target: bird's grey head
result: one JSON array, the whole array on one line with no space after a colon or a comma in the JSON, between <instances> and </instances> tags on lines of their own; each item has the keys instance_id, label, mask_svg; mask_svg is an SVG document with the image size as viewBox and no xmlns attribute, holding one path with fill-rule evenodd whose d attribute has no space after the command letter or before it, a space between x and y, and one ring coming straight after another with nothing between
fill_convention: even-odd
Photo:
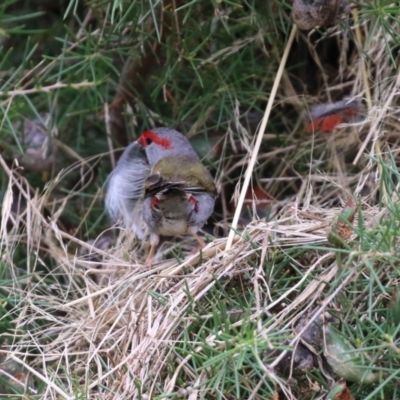
<instances>
[{"instance_id":1,"label":"bird's grey head","mask_svg":"<svg viewBox=\"0 0 400 400\"><path fill-rule=\"evenodd\" d=\"M169 128L157 128L144 132L137 141L145 150L150 166L153 166L161 159L172 156L189 156L198 159L198 157L187 138L176 130Z\"/></svg>"}]
</instances>

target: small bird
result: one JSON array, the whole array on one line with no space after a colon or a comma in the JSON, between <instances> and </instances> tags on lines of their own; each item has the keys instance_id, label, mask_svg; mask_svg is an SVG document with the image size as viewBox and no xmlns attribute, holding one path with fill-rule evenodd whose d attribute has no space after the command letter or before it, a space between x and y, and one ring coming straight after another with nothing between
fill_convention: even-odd
<instances>
[{"instance_id":1,"label":"small bird","mask_svg":"<svg viewBox=\"0 0 400 400\"><path fill-rule=\"evenodd\" d=\"M321 133L331 133L335 130L337 126L343 123L359 122L364 118L363 114L365 110L363 103L359 100L345 97L345 98L334 103L330 103L322 104L311 107L310 115L310 122L306 128L306 133L312 133L317 131Z\"/></svg>"},{"instance_id":2,"label":"small bird","mask_svg":"<svg viewBox=\"0 0 400 400\"><path fill-rule=\"evenodd\" d=\"M17 135L20 146L23 150L22 154L20 150L11 152L10 157L17 159L19 164L27 171L42 172L49 171L56 160L57 146L54 136L56 133L52 119L50 114L46 113L40 113L38 118L31 119L25 118L21 121L16 121L13 125L14 129L19 133Z\"/></svg>"},{"instance_id":3,"label":"small bird","mask_svg":"<svg viewBox=\"0 0 400 400\"><path fill-rule=\"evenodd\" d=\"M145 263L150 264L161 236L171 236L191 234L195 237L201 247L205 247L205 242L197 233L202 227L213 212L217 193L214 181L210 173L203 164L186 137L177 131L173 129L163 127L144 132L138 139L127 147L107 181L108 186L105 202L106 208L113 222L122 222L126 228L131 229L139 240L144 240L149 234L151 247Z\"/></svg>"},{"instance_id":4,"label":"small bird","mask_svg":"<svg viewBox=\"0 0 400 400\"><path fill-rule=\"evenodd\" d=\"M336 25L350 12L350 7L349 0L294 0L293 3L291 17L300 30L310 30L318 27L322 27Z\"/></svg>"}]
</instances>

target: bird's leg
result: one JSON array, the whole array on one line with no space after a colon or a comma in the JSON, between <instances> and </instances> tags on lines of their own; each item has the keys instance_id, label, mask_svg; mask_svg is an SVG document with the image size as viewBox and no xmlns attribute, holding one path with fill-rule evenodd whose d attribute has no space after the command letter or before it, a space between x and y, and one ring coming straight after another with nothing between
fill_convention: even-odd
<instances>
[{"instance_id":1,"label":"bird's leg","mask_svg":"<svg viewBox=\"0 0 400 400\"><path fill-rule=\"evenodd\" d=\"M198 253L201 249L205 247L206 245L205 241L195 232L192 231L191 233L196 239L199 244L197 247L190 252L190 255L194 255Z\"/></svg>"},{"instance_id":2,"label":"bird's leg","mask_svg":"<svg viewBox=\"0 0 400 400\"><path fill-rule=\"evenodd\" d=\"M155 253L156 247L156 245L154 244L152 244L150 250L146 259L145 263L147 267L151 267L152 265L153 257Z\"/></svg>"},{"instance_id":3,"label":"bird's leg","mask_svg":"<svg viewBox=\"0 0 400 400\"><path fill-rule=\"evenodd\" d=\"M145 263L147 267L151 267L152 265L153 259L155 252L157 246L160 240L160 238L158 234L152 233L150 236L150 241L151 247L147 257Z\"/></svg>"},{"instance_id":4,"label":"bird's leg","mask_svg":"<svg viewBox=\"0 0 400 400\"><path fill-rule=\"evenodd\" d=\"M200 237L197 233L193 233L194 238L195 237L199 244L199 249L203 248L207 245L206 244L203 238Z\"/></svg>"}]
</instances>

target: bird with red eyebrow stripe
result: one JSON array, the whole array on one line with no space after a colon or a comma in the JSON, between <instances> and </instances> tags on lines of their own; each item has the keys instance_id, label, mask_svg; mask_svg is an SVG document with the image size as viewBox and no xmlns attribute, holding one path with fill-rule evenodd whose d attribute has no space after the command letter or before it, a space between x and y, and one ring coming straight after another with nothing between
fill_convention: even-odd
<instances>
[{"instance_id":1,"label":"bird with red eyebrow stripe","mask_svg":"<svg viewBox=\"0 0 400 400\"><path fill-rule=\"evenodd\" d=\"M363 118L364 107L362 102L357 99L353 99L345 97L344 99L336 102L317 105L312 107L310 113L310 121L306 128L306 133L320 132L321 133L331 133L335 130L337 126L343 123L358 122L362 120Z\"/></svg>"},{"instance_id":2,"label":"bird with red eyebrow stripe","mask_svg":"<svg viewBox=\"0 0 400 400\"><path fill-rule=\"evenodd\" d=\"M131 229L139 240L144 240L149 234L151 247L145 264L150 265L161 236L174 236L190 234L194 236L201 247L205 247L205 242L197 233L207 221L213 211L217 194L215 183L210 173L202 163L187 138L176 130L168 128L157 128L144 132L137 140L127 147L107 181L107 192L105 201L106 209L114 222L122 222L126 228Z\"/></svg>"}]
</instances>

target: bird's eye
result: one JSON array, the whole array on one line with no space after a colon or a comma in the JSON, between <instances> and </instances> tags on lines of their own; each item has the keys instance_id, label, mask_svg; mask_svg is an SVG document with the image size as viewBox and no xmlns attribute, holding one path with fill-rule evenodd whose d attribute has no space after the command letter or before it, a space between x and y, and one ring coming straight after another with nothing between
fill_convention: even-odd
<instances>
[{"instance_id":1,"label":"bird's eye","mask_svg":"<svg viewBox=\"0 0 400 400\"><path fill-rule=\"evenodd\" d=\"M153 143L153 140L151 138L147 137L146 140L146 145L149 145Z\"/></svg>"}]
</instances>

